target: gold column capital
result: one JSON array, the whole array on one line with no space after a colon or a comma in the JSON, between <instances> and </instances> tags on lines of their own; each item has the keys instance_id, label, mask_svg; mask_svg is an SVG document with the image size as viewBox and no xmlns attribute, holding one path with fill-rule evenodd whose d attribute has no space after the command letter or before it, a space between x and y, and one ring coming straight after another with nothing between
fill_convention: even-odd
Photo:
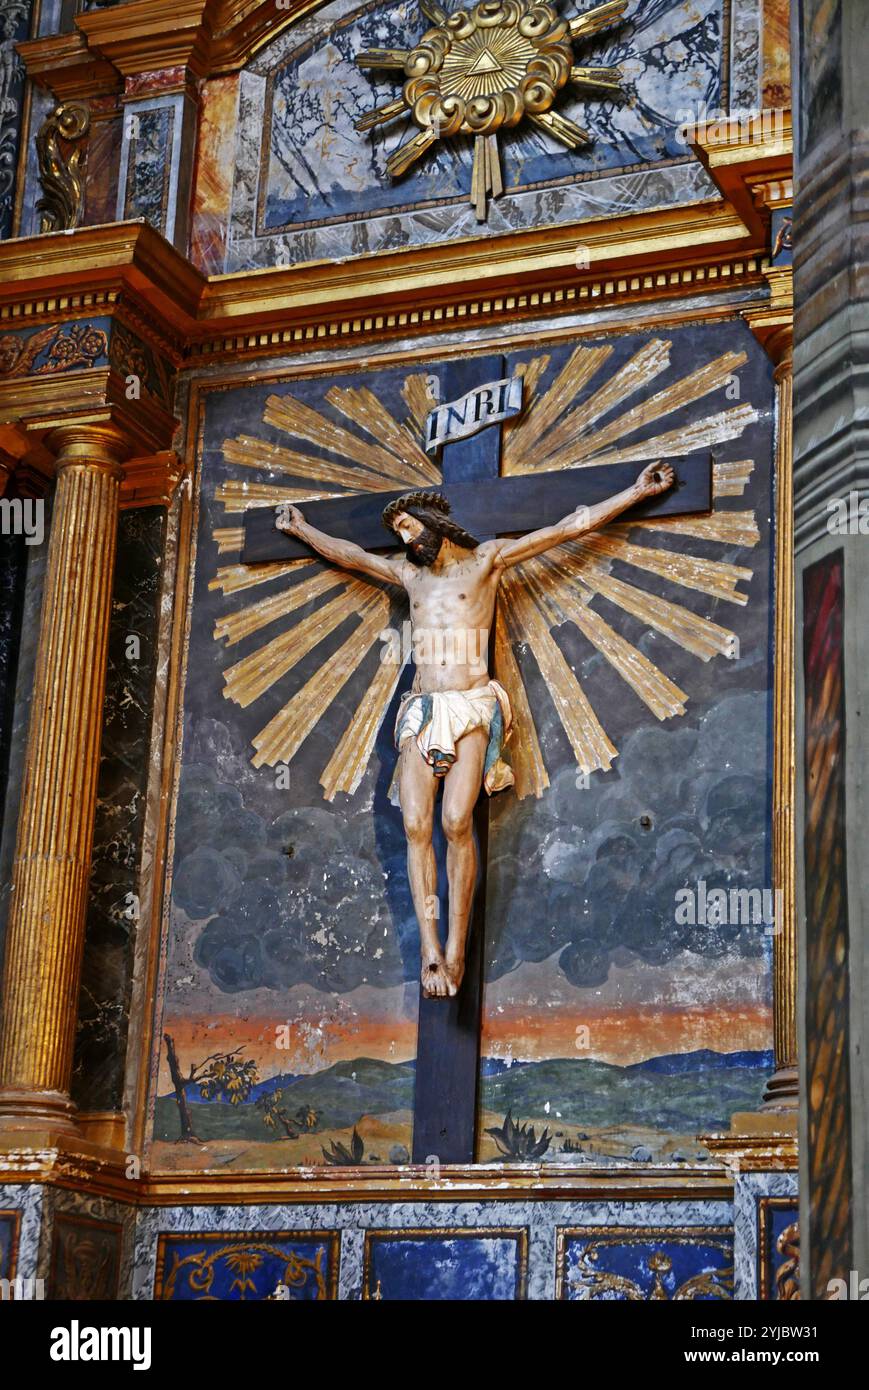
<instances>
[{"instance_id":1,"label":"gold column capital","mask_svg":"<svg viewBox=\"0 0 869 1390\"><path fill-rule=\"evenodd\" d=\"M46 445L55 455L55 467L58 471L71 465L77 464L106 470L119 479L122 475L122 463L133 451L133 446L121 429L111 423L73 422L60 424L51 430L46 439Z\"/></svg>"}]
</instances>

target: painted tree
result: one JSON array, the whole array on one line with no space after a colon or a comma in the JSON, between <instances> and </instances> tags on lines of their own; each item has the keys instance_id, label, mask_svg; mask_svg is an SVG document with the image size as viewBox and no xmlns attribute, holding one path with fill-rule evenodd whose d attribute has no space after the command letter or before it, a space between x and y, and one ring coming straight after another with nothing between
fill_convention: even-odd
<instances>
[{"instance_id":1,"label":"painted tree","mask_svg":"<svg viewBox=\"0 0 869 1390\"><path fill-rule=\"evenodd\" d=\"M256 1064L252 1059L242 1060L238 1054L243 1051L243 1045L230 1052L218 1052L210 1055L200 1063L191 1065L189 1073L185 1076L181 1071L173 1038L166 1032L164 1039L166 1045L169 1070L179 1114L181 1132L177 1142L201 1143L193 1130L186 1088L192 1084L198 1087L201 1098L206 1101L221 1100L236 1106L244 1102L260 1079Z\"/></svg>"},{"instance_id":2,"label":"painted tree","mask_svg":"<svg viewBox=\"0 0 869 1390\"><path fill-rule=\"evenodd\" d=\"M284 1137L291 1139L298 1138L301 1133L315 1130L319 1121L319 1114L309 1106L300 1106L292 1117L282 1103L284 1093L280 1088L260 1096L256 1103L262 1114L264 1124L273 1131L279 1127L284 1130Z\"/></svg>"}]
</instances>

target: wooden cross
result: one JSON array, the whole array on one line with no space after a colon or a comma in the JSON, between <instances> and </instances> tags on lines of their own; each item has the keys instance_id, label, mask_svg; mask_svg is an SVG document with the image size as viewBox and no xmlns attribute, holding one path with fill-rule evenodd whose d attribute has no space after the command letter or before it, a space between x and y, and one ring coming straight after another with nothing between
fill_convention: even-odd
<instances>
[{"instance_id":1,"label":"wooden cross","mask_svg":"<svg viewBox=\"0 0 869 1390\"><path fill-rule=\"evenodd\" d=\"M469 934L466 973L458 996L448 1000L420 998L413 1131L413 1162L422 1164L434 1156L441 1163L471 1163L475 1158L488 826L488 796L482 791L473 817L479 846L480 871ZM559 521L582 504L592 506L633 484L644 465L631 462L500 477L502 426L493 425L473 435L442 446L442 493L451 501L454 518L478 539L521 534ZM380 516L388 502L409 489L302 503L305 520L325 532L373 550L397 549L401 541L385 529ZM629 510L621 519L708 513L712 504L712 461L708 452L669 460L677 476L674 488ZM302 541L277 530L273 509L254 508L245 513L242 563L251 564L309 557L315 553ZM504 358L492 356L449 362L439 369L441 400L453 401L476 385L504 378ZM444 882L444 866L440 864L439 881Z\"/></svg>"}]
</instances>

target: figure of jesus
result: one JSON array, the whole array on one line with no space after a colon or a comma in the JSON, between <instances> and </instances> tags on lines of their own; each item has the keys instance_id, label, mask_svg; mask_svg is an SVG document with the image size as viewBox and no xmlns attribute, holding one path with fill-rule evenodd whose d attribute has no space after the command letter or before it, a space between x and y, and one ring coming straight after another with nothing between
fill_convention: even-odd
<instances>
[{"instance_id":1,"label":"figure of jesus","mask_svg":"<svg viewBox=\"0 0 869 1390\"><path fill-rule=\"evenodd\" d=\"M465 968L466 942L478 866L472 814L482 786L489 793L511 786L514 777L500 755L511 729L512 718L507 692L489 675L488 642L500 580L507 568L602 527L630 507L672 487L675 472L667 465L649 464L631 487L592 507L581 506L557 523L514 539L478 541L451 518L449 501L437 492L421 491L406 494L388 505L383 514L384 523L404 544L398 557L382 556L309 526L298 508L284 504L278 508L277 528L293 534L333 564L403 588L409 598L412 644L417 668L413 686L400 703L396 723L399 798L408 848L408 875L420 932L422 992L428 997L447 999L459 991ZM438 926L437 871L432 839L438 785L443 784L441 819L446 840L449 916L446 942L442 945Z\"/></svg>"}]
</instances>

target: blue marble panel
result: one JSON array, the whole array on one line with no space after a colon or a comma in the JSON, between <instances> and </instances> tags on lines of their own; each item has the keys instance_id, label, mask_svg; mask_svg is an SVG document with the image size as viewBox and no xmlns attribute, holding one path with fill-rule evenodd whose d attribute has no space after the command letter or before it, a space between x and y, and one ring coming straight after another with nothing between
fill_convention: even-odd
<instances>
[{"instance_id":1,"label":"blue marble panel","mask_svg":"<svg viewBox=\"0 0 869 1390\"><path fill-rule=\"evenodd\" d=\"M74 1102L84 1111L120 1110L122 1103L129 1005L140 898L144 890L141 864L150 751L151 722L158 652L157 647L165 514L161 507L127 509L120 514L108 656L101 755L72 1088ZM144 385L147 381L144 365L133 359Z\"/></svg>"},{"instance_id":2,"label":"blue marble panel","mask_svg":"<svg viewBox=\"0 0 869 1390\"><path fill-rule=\"evenodd\" d=\"M367 1233L364 1257L363 1298L423 1301L501 1301L525 1298L527 1267L527 1233L526 1229L493 1231L423 1230L412 1231L380 1231Z\"/></svg>"},{"instance_id":3,"label":"blue marble panel","mask_svg":"<svg viewBox=\"0 0 869 1390\"><path fill-rule=\"evenodd\" d=\"M558 1297L573 1301L610 1301L731 1300L733 1285L733 1235L727 1228L718 1228L581 1229L562 1228L558 1234Z\"/></svg>"},{"instance_id":4,"label":"blue marble panel","mask_svg":"<svg viewBox=\"0 0 869 1390\"><path fill-rule=\"evenodd\" d=\"M0 1212L0 1279L11 1279L15 1277L20 1229L20 1213L16 1210L5 1210Z\"/></svg>"},{"instance_id":5,"label":"blue marble panel","mask_svg":"<svg viewBox=\"0 0 869 1390\"><path fill-rule=\"evenodd\" d=\"M143 217L160 231L165 227L167 209L175 112L173 106L163 106L150 110L137 108L129 117L132 122L130 155L128 164L125 190L124 217L129 219Z\"/></svg>"},{"instance_id":6,"label":"blue marble panel","mask_svg":"<svg viewBox=\"0 0 869 1390\"><path fill-rule=\"evenodd\" d=\"M417 129L406 115L362 135L353 123L398 95L401 75L358 69L354 56L368 48L410 48L430 25L413 4L369 3L342 16L294 49L268 78L257 231L259 236L366 212L370 214L468 198L472 159L472 139L460 136L440 142L401 179L390 178L386 158ZM559 95L557 110L590 133L591 145L572 151L529 123L499 134L505 188L508 192L585 179L685 158L689 153L679 127L692 115L697 118L727 105L725 54L729 43L729 0L630 0L625 22L575 50L578 62L622 68L623 97L602 100L570 85Z\"/></svg>"},{"instance_id":7,"label":"blue marble panel","mask_svg":"<svg viewBox=\"0 0 869 1390\"><path fill-rule=\"evenodd\" d=\"M256 1301L276 1297L310 1301L334 1299L337 1293L339 1237L336 1232L277 1232L264 1231L168 1235L161 1235L158 1245L154 1293L155 1300L182 1301L215 1300L228 1301Z\"/></svg>"},{"instance_id":8,"label":"blue marble panel","mask_svg":"<svg viewBox=\"0 0 869 1390\"><path fill-rule=\"evenodd\" d=\"M0 239L12 235L15 192L15 180L21 131L25 75L24 65L16 47L17 43L26 39L30 33L31 11L31 0L5 0L0 9L0 72L3 76L3 100L0 104Z\"/></svg>"}]
</instances>

